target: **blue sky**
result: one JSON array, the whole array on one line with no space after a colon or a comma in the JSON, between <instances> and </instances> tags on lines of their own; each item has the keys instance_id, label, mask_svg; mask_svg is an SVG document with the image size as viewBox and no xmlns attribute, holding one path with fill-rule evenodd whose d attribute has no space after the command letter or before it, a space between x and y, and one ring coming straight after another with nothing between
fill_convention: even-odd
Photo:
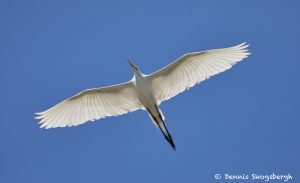
<instances>
[{"instance_id":1,"label":"blue sky","mask_svg":"<svg viewBox=\"0 0 300 183\"><path fill-rule=\"evenodd\" d=\"M239 174L244 173L270 174L274 172L280 174L290 173L296 181L299 177L299 129L300 79L299 75L300 5L298 1L216 1L212 0L200 1L42 1L1 0L0 5L0 82L1 86L0 125L0 182L58 183L63 182L150 182L219 182L214 179L214 174L219 173ZM84 89L109 85L126 81L132 78L132 72L126 60L129 57L145 74L150 73L164 66L175 59L188 52L233 46L245 41L249 42L252 55L231 69L206 81L160 106L177 147L177 153L172 150L144 111L140 111L116 117L107 118L76 127L45 130L38 127L33 113L44 110Z\"/></svg>"}]
</instances>

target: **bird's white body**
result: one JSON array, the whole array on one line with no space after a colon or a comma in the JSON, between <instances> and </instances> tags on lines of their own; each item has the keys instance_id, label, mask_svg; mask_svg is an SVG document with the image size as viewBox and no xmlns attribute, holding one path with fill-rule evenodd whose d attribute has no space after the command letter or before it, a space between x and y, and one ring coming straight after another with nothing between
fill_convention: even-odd
<instances>
[{"instance_id":1,"label":"bird's white body","mask_svg":"<svg viewBox=\"0 0 300 183\"><path fill-rule=\"evenodd\" d=\"M151 83L148 78L147 75L142 74L138 69L134 74L134 78L131 80L133 84L133 87L139 99L145 110L147 110L147 111L149 115L156 127L160 129L163 134L165 138L175 150L175 145L172 138L170 133L168 131L164 121L164 117L158 105L153 93Z\"/></svg>"},{"instance_id":2,"label":"bird's white body","mask_svg":"<svg viewBox=\"0 0 300 183\"><path fill-rule=\"evenodd\" d=\"M145 109L154 123L161 131L168 142L175 150L175 145L170 134L167 129L164 122L164 116L159 108L159 104L164 101L168 100L189 88L205 80L214 75L222 72L230 68L235 64L245 58L250 54L247 49L248 45L244 43L239 45L227 48L195 52L186 54L165 67L149 75L142 74L138 68L129 61L134 74L133 80L116 85L99 88L89 89L79 93L71 98L67 99L47 110L36 114L39 116L35 117L40 120L41 127L48 128L75 126L84 123L88 121L92 121L110 116L120 115L140 109Z\"/></svg>"},{"instance_id":3,"label":"bird's white body","mask_svg":"<svg viewBox=\"0 0 300 183\"><path fill-rule=\"evenodd\" d=\"M135 73L134 77L132 80L135 92L136 92L140 101L143 105L144 106L151 107L156 104L156 101L153 94L151 85L146 76L140 73Z\"/></svg>"}]
</instances>

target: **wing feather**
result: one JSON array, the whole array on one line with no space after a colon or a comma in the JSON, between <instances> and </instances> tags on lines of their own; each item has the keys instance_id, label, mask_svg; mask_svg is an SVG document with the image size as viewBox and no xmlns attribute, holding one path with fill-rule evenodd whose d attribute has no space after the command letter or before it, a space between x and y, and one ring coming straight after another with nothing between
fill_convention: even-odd
<instances>
[{"instance_id":1,"label":"wing feather","mask_svg":"<svg viewBox=\"0 0 300 183\"><path fill-rule=\"evenodd\" d=\"M207 79L212 76L222 72L231 68L233 65L247 57L250 54L246 48L250 45L243 43L236 46L220 49L210 50L199 52L195 52L184 55L170 64L163 68L147 76L151 84L153 92L158 104L173 97L191 87Z\"/></svg>"},{"instance_id":2,"label":"wing feather","mask_svg":"<svg viewBox=\"0 0 300 183\"><path fill-rule=\"evenodd\" d=\"M133 85L131 81L124 83L120 84L101 88L89 89L79 93L72 97L63 101L49 109L42 112L37 113L36 119L40 119L39 124L41 124L41 128L50 128L70 126L75 126L84 123L88 121L92 121L110 116L114 116L123 114L137 110L142 108L142 105L139 100L134 90Z\"/></svg>"}]
</instances>

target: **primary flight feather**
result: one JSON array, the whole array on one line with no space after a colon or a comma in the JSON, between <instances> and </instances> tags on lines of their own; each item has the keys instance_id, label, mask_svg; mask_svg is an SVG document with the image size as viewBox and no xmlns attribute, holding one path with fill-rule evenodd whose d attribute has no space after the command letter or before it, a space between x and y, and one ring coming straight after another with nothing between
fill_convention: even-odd
<instances>
[{"instance_id":1,"label":"primary flight feather","mask_svg":"<svg viewBox=\"0 0 300 183\"><path fill-rule=\"evenodd\" d=\"M175 145L171 136L166 127L163 114L159 108L160 103L173 97L198 83L207 79L211 76L222 72L232 67L233 65L247 57L249 54L246 42L233 47L196 52L186 54L165 67L149 75L142 74L138 68L130 60L129 63L134 73L133 79L127 82L111 86L91 89L86 90L81 92L76 95L65 100L45 111L38 113L36 119L40 119L41 128L50 128L75 126L84 123L88 121L92 121L110 116L120 115L140 109L147 110L152 121L161 131L166 139L175 151Z\"/></svg>"}]
</instances>

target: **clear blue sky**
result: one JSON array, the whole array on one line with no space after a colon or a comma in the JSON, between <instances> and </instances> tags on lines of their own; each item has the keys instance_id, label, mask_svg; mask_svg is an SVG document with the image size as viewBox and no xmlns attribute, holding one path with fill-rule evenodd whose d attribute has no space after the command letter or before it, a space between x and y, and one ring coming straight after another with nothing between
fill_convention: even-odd
<instances>
[{"instance_id":1,"label":"clear blue sky","mask_svg":"<svg viewBox=\"0 0 300 183\"><path fill-rule=\"evenodd\" d=\"M300 98L299 55L300 29L299 22L300 18L299 1L216 1L212 0L200 1L70 1L63 0L45 1L1 0L0 5L0 82L1 86L0 125L0 182L7 183L28 182L32 183L93 182L141 182L145 183L160 182L199 182L203 183L216 182L213 177L215 173L252 173L269 174L273 172L282 174L291 173L295 180L299 180ZM252 55L231 69L206 81L173 99L161 105L169 129L177 146L178 151L174 152L154 126L144 110L117 117L107 118L76 127L45 130L38 127L33 113L44 110L84 89L108 85L126 81L132 78L132 72L126 60L130 57L145 74L155 71L187 52L232 46L245 41L249 42Z\"/></svg>"}]
</instances>

